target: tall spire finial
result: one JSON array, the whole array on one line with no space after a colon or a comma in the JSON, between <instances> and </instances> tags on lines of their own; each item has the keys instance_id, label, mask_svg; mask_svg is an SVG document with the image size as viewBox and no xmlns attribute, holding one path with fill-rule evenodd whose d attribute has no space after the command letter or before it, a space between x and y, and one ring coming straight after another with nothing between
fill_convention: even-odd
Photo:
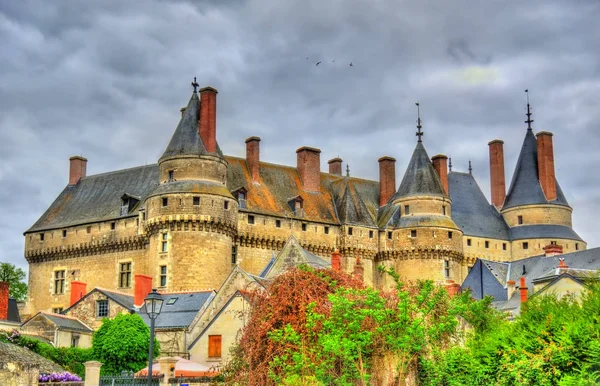
<instances>
[{"instance_id":1,"label":"tall spire finial","mask_svg":"<svg viewBox=\"0 0 600 386\"><path fill-rule=\"evenodd\" d=\"M531 114L530 107L529 98L528 89L526 89L525 92L527 96L527 115L528 119L524 122L528 124L528 130L532 130L531 123L533 123L535 121L531 119L532 112Z\"/></svg>"},{"instance_id":2,"label":"tall spire finial","mask_svg":"<svg viewBox=\"0 0 600 386\"><path fill-rule=\"evenodd\" d=\"M452 161L450 156L449 158L449 163L448 168L449 166L449 171L452 172Z\"/></svg>"},{"instance_id":3,"label":"tall spire finial","mask_svg":"<svg viewBox=\"0 0 600 386\"><path fill-rule=\"evenodd\" d=\"M422 136L425 134L421 131L422 125L421 126L420 111L420 106L419 102L416 102L415 105L417 106L418 114L417 127L418 131L417 131L416 135L418 138L418 142L422 142Z\"/></svg>"},{"instance_id":4,"label":"tall spire finial","mask_svg":"<svg viewBox=\"0 0 600 386\"><path fill-rule=\"evenodd\" d=\"M469 165L468 170L470 175L472 175L472 167L471 160L469 160Z\"/></svg>"},{"instance_id":5,"label":"tall spire finial","mask_svg":"<svg viewBox=\"0 0 600 386\"><path fill-rule=\"evenodd\" d=\"M348 165L347 163L346 170L346 176L349 177L350 175L349 163Z\"/></svg>"},{"instance_id":6,"label":"tall spire finial","mask_svg":"<svg viewBox=\"0 0 600 386\"><path fill-rule=\"evenodd\" d=\"M192 83L190 84L192 85L194 89L194 93L198 92L197 91L196 88L200 86L199 85L196 80L196 77L194 77L194 79Z\"/></svg>"}]
</instances>

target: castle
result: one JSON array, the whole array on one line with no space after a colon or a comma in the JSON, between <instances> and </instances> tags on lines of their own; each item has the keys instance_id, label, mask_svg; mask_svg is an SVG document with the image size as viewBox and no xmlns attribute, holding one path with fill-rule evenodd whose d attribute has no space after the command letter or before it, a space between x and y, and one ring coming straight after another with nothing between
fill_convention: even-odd
<instances>
[{"instance_id":1,"label":"castle","mask_svg":"<svg viewBox=\"0 0 600 386\"><path fill-rule=\"evenodd\" d=\"M437 282L462 282L477 258L503 262L541 254L545 246L559 243L566 251L584 250L587 244L572 230L571 209L555 177L552 136L549 132L532 133L530 109L524 141L510 187L506 190L502 140L489 142L492 204L488 202L471 173L453 172L445 155L428 156L422 141L421 123L419 118L416 147L399 186L396 182L396 160L388 155L379 158L379 182L343 175L341 158L330 159L328 172L321 172L320 149L298 147L296 167L266 163L260 160L260 137L247 138L245 159L224 155L216 141L216 89L208 86L197 91L194 81L194 91L174 133L157 164L86 176L87 159L78 156L70 158L69 183L47 210L25 233L25 256L29 264L29 288L28 313L40 311L60 312L70 306L71 293L79 282L132 295L137 276L152 281L152 285L165 292L218 288L236 265L253 275L261 272L292 233L306 250L329 261L334 250L340 250L342 269L351 273L359 260L366 284L379 288L390 285L389 278L376 268L381 265L395 268L406 280L431 279Z\"/></svg>"}]
</instances>

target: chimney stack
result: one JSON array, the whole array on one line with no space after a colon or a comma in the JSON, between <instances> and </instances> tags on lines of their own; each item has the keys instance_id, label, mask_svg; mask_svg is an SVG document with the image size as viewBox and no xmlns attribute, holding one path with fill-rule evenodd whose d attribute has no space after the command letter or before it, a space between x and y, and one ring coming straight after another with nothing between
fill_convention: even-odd
<instances>
[{"instance_id":1,"label":"chimney stack","mask_svg":"<svg viewBox=\"0 0 600 386\"><path fill-rule=\"evenodd\" d=\"M364 278L364 268L362 265L359 257L356 258L355 266L353 272L353 276L358 280L362 282L363 282Z\"/></svg>"},{"instance_id":2,"label":"chimney stack","mask_svg":"<svg viewBox=\"0 0 600 386\"><path fill-rule=\"evenodd\" d=\"M491 199L492 203L497 209L501 208L504 202L506 194L505 175L504 164L503 141L498 139L488 142L489 149L490 171L491 195Z\"/></svg>"},{"instance_id":3,"label":"chimney stack","mask_svg":"<svg viewBox=\"0 0 600 386\"><path fill-rule=\"evenodd\" d=\"M543 248L546 257L550 257L558 255L561 255L563 252L563 246L555 244L551 244L546 246Z\"/></svg>"},{"instance_id":4,"label":"chimney stack","mask_svg":"<svg viewBox=\"0 0 600 386\"><path fill-rule=\"evenodd\" d=\"M80 179L86 177L87 159L83 157L79 156L74 156L69 159L70 163L69 176L69 185L74 185L78 183Z\"/></svg>"},{"instance_id":5,"label":"chimney stack","mask_svg":"<svg viewBox=\"0 0 600 386\"><path fill-rule=\"evenodd\" d=\"M341 257L340 253L337 248L332 252L331 257L331 265L332 269L337 271L341 271Z\"/></svg>"},{"instance_id":6,"label":"chimney stack","mask_svg":"<svg viewBox=\"0 0 600 386\"><path fill-rule=\"evenodd\" d=\"M523 303L527 301L528 297L528 289L526 286L526 281L525 277L521 277L520 280L520 285L519 289L520 293L520 297L521 303Z\"/></svg>"},{"instance_id":7,"label":"chimney stack","mask_svg":"<svg viewBox=\"0 0 600 386\"><path fill-rule=\"evenodd\" d=\"M134 284L134 306L139 307L143 306L144 300L147 296L152 290L152 277L150 276L139 274L134 275Z\"/></svg>"},{"instance_id":8,"label":"chimney stack","mask_svg":"<svg viewBox=\"0 0 600 386\"><path fill-rule=\"evenodd\" d=\"M304 190L315 192L320 192L320 156L321 150L316 148L308 147L304 146L296 150L297 156L297 168Z\"/></svg>"},{"instance_id":9,"label":"chimney stack","mask_svg":"<svg viewBox=\"0 0 600 386\"><path fill-rule=\"evenodd\" d=\"M542 131L536 134L537 142L538 172L539 180L546 198L549 202L557 199L557 195L555 173L554 163L553 146L552 138L553 134L549 132Z\"/></svg>"},{"instance_id":10,"label":"chimney stack","mask_svg":"<svg viewBox=\"0 0 600 386\"><path fill-rule=\"evenodd\" d=\"M329 167L329 173L334 175L341 176L342 174L342 164L343 160L341 158L337 157L332 159L328 161Z\"/></svg>"},{"instance_id":11,"label":"chimney stack","mask_svg":"<svg viewBox=\"0 0 600 386\"><path fill-rule=\"evenodd\" d=\"M445 286L448 293L449 297L452 297L460 293L461 287L460 285L453 280L447 280Z\"/></svg>"},{"instance_id":12,"label":"chimney stack","mask_svg":"<svg viewBox=\"0 0 600 386\"><path fill-rule=\"evenodd\" d=\"M447 163L448 157L441 154L439 154L432 157L432 162L435 169L439 177L443 187L446 195L449 195L448 180L448 168Z\"/></svg>"},{"instance_id":13,"label":"chimney stack","mask_svg":"<svg viewBox=\"0 0 600 386\"><path fill-rule=\"evenodd\" d=\"M186 108L187 107L183 107L180 109L181 117L182 118L183 118Z\"/></svg>"},{"instance_id":14,"label":"chimney stack","mask_svg":"<svg viewBox=\"0 0 600 386\"><path fill-rule=\"evenodd\" d=\"M5 282L0 282L0 321L3 320L7 320L8 318L8 314L9 292L9 283Z\"/></svg>"},{"instance_id":15,"label":"chimney stack","mask_svg":"<svg viewBox=\"0 0 600 386\"><path fill-rule=\"evenodd\" d=\"M207 151L211 153L216 152L216 100L218 91L212 87L205 87L199 90L200 98L199 134Z\"/></svg>"},{"instance_id":16,"label":"chimney stack","mask_svg":"<svg viewBox=\"0 0 600 386\"><path fill-rule=\"evenodd\" d=\"M508 280L507 283L507 298L509 301L515 291L516 285L516 281L514 280Z\"/></svg>"},{"instance_id":17,"label":"chimney stack","mask_svg":"<svg viewBox=\"0 0 600 386\"><path fill-rule=\"evenodd\" d=\"M559 264L557 268L561 269L565 269L568 268L568 265L565 263L564 258L559 258Z\"/></svg>"},{"instance_id":18,"label":"chimney stack","mask_svg":"<svg viewBox=\"0 0 600 386\"><path fill-rule=\"evenodd\" d=\"M256 183L259 182L260 174L260 155L260 137L254 136L245 139L246 147L246 161L247 165L252 181Z\"/></svg>"},{"instance_id":19,"label":"chimney stack","mask_svg":"<svg viewBox=\"0 0 600 386\"><path fill-rule=\"evenodd\" d=\"M69 306L71 306L81 299L86 293L86 288L87 284L83 282L77 281L71 281L71 285L70 304Z\"/></svg>"},{"instance_id":20,"label":"chimney stack","mask_svg":"<svg viewBox=\"0 0 600 386\"><path fill-rule=\"evenodd\" d=\"M386 205L389 200L394 194L396 192L396 188L395 175L396 177L395 167L396 159L388 156L384 156L378 159L379 167L380 192L379 197L379 205L382 206Z\"/></svg>"}]
</instances>

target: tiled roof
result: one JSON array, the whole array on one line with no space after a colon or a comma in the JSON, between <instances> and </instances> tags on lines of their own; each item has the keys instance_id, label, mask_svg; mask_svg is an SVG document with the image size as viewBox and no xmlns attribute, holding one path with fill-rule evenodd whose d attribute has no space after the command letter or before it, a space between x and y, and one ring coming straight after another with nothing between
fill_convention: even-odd
<instances>
[{"instance_id":1,"label":"tiled roof","mask_svg":"<svg viewBox=\"0 0 600 386\"><path fill-rule=\"evenodd\" d=\"M155 321L155 328L187 328L192 322L204 304L211 301L215 294L215 291L204 291L200 292L176 293L171 294L167 293L161 295L164 300L163 306L161 312ZM145 306L142 306L139 311L139 314L147 325L150 325L150 320L147 315Z\"/></svg>"},{"instance_id":2,"label":"tiled roof","mask_svg":"<svg viewBox=\"0 0 600 386\"><path fill-rule=\"evenodd\" d=\"M509 189L502 209L523 205L532 204L547 204L549 203L568 206L568 203L557 181L556 183L557 199L552 201L547 201L543 191L539 179L538 172L537 149L537 142L532 130L528 129L526 134Z\"/></svg>"},{"instance_id":3,"label":"tiled roof","mask_svg":"<svg viewBox=\"0 0 600 386\"><path fill-rule=\"evenodd\" d=\"M571 227L560 225L553 225L541 224L539 225L523 225L510 228L510 240L517 240L537 238L547 238L566 239L583 241Z\"/></svg>"},{"instance_id":4,"label":"tiled roof","mask_svg":"<svg viewBox=\"0 0 600 386\"><path fill-rule=\"evenodd\" d=\"M62 315L46 313L41 312L41 314L53 323L59 328L64 329L76 331L89 332L93 332L93 330L84 324L76 318L69 317Z\"/></svg>"},{"instance_id":5,"label":"tiled roof","mask_svg":"<svg viewBox=\"0 0 600 386\"><path fill-rule=\"evenodd\" d=\"M449 182L449 191L452 202L452 220L458 225L465 235L477 237L481 237L508 240L508 226L499 212L489 203L472 175L468 173L450 172L448 176Z\"/></svg>"},{"instance_id":6,"label":"tiled roof","mask_svg":"<svg viewBox=\"0 0 600 386\"><path fill-rule=\"evenodd\" d=\"M416 196L422 195L427 196L446 196L444 189L427 153L422 142L418 142L398 190L392 200L403 197Z\"/></svg>"}]
</instances>

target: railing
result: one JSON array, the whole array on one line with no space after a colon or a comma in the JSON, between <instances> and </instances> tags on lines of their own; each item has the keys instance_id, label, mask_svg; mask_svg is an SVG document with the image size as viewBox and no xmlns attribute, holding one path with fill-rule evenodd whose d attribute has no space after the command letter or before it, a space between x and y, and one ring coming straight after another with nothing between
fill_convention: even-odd
<instances>
[{"instance_id":1,"label":"railing","mask_svg":"<svg viewBox=\"0 0 600 386\"><path fill-rule=\"evenodd\" d=\"M84 382L82 381L69 381L67 382L38 382L38 386L46 386L44 385L53 386L84 386Z\"/></svg>"},{"instance_id":2,"label":"railing","mask_svg":"<svg viewBox=\"0 0 600 386\"><path fill-rule=\"evenodd\" d=\"M148 385L148 377L135 377L133 372L124 372L119 376L101 376L99 386L125 386ZM163 374L159 376L152 376L152 386L160 386L160 383L164 376Z\"/></svg>"},{"instance_id":3,"label":"railing","mask_svg":"<svg viewBox=\"0 0 600 386\"><path fill-rule=\"evenodd\" d=\"M214 377L204 376L206 377L176 377L168 379L169 385L173 385L182 386L186 385L188 386L211 385L215 381Z\"/></svg>"}]
</instances>

